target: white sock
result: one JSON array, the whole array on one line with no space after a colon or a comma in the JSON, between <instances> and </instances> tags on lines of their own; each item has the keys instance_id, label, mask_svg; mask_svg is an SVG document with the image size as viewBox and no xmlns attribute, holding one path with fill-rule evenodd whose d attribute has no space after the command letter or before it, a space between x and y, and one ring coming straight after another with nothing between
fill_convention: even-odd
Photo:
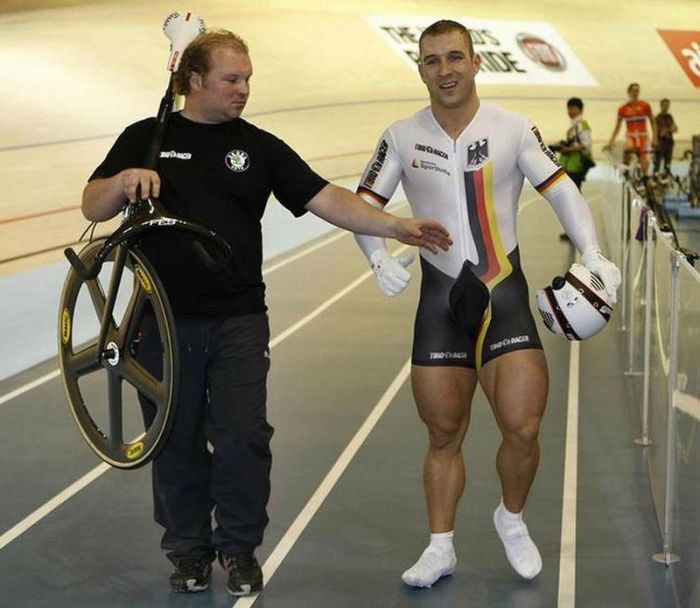
<instances>
[{"instance_id":1,"label":"white sock","mask_svg":"<svg viewBox=\"0 0 700 608\"><path fill-rule=\"evenodd\" d=\"M429 544L416 563L402 574L402 579L406 584L416 587L430 587L443 576L452 575L456 564L456 557L453 546L454 531L431 534Z\"/></svg>"},{"instance_id":2,"label":"white sock","mask_svg":"<svg viewBox=\"0 0 700 608\"><path fill-rule=\"evenodd\" d=\"M508 511L502 501L494 512L493 519L497 532L503 543L507 557L511 565L520 576L526 579L532 579L539 574L542 568L542 560L539 552L529 535L527 527L522 518L522 513L513 513Z\"/></svg>"},{"instance_id":3,"label":"white sock","mask_svg":"<svg viewBox=\"0 0 700 608\"><path fill-rule=\"evenodd\" d=\"M453 547L454 531L452 531L441 533L430 533L430 541L429 545L434 546L444 551L454 551Z\"/></svg>"}]
</instances>

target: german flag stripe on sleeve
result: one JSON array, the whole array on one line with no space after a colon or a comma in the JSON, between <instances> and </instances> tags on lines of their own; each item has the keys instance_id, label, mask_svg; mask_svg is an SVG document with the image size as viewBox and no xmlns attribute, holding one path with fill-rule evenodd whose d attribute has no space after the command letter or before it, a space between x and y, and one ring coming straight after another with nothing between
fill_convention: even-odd
<instances>
[{"instance_id":1,"label":"german flag stripe on sleeve","mask_svg":"<svg viewBox=\"0 0 700 608\"><path fill-rule=\"evenodd\" d=\"M541 194L544 194L547 190L557 183L562 179L566 177L566 173L562 167L553 174L548 178L534 188Z\"/></svg>"},{"instance_id":2,"label":"german flag stripe on sleeve","mask_svg":"<svg viewBox=\"0 0 700 608\"><path fill-rule=\"evenodd\" d=\"M357 195L366 195L374 201L383 208L390 200L384 197L383 197L369 189L360 185L357 189Z\"/></svg>"}]
</instances>

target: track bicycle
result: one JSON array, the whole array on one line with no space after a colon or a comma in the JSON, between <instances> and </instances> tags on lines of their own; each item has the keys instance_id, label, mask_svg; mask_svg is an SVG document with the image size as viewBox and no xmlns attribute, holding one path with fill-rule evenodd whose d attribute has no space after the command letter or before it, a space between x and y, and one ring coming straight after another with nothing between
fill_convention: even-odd
<instances>
[{"instance_id":1,"label":"track bicycle","mask_svg":"<svg viewBox=\"0 0 700 608\"><path fill-rule=\"evenodd\" d=\"M65 280L60 302L59 325L59 360L69 407L85 440L100 458L114 467L127 469L142 466L155 456L166 440L174 417L179 373L177 339L173 314L162 284L154 268L139 246L139 238L152 230L183 230L213 244L218 252L218 257L212 257L199 240L193 242L193 251L209 269L216 271L224 268L230 261L232 249L224 239L212 231L191 222L167 214L156 199L146 199L126 208L123 223L111 236L88 243L78 254L71 249L65 250L71 266ZM162 362L160 372L152 373L139 363L137 355L140 337L139 326L145 315L151 315L155 320L161 344ZM153 411L140 417L133 412L127 421L125 383L153 404ZM94 325L98 323L96 337L83 341L84 331L75 331L81 325ZM89 302L79 306L80 295L84 293ZM102 382L89 381L94 374L103 376ZM107 394L98 395L96 404L89 401L105 389Z\"/></svg>"}]
</instances>

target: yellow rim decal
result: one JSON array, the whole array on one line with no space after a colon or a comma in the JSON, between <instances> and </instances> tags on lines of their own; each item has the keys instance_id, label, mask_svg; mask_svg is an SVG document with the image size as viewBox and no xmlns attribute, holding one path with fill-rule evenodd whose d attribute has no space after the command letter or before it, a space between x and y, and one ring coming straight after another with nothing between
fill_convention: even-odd
<instances>
[{"instance_id":1,"label":"yellow rim decal","mask_svg":"<svg viewBox=\"0 0 700 608\"><path fill-rule=\"evenodd\" d=\"M140 265L135 265L134 271L143 289L149 294L152 292L152 288L151 283L148 277L143 269Z\"/></svg>"},{"instance_id":2,"label":"yellow rim decal","mask_svg":"<svg viewBox=\"0 0 700 608\"><path fill-rule=\"evenodd\" d=\"M145 448L145 444L142 442L138 442L128 446L126 452L126 457L130 460L134 460L140 456L143 452Z\"/></svg>"},{"instance_id":3,"label":"yellow rim decal","mask_svg":"<svg viewBox=\"0 0 700 608\"><path fill-rule=\"evenodd\" d=\"M63 345L68 344L70 339L71 331L71 316L68 308L64 308L62 312L61 319L61 338Z\"/></svg>"}]
</instances>

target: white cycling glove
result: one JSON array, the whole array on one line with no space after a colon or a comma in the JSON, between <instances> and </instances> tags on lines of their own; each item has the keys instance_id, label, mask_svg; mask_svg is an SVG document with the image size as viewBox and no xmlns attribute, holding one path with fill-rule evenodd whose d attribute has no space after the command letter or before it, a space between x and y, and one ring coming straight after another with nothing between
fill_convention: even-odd
<instances>
[{"instance_id":1,"label":"white cycling glove","mask_svg":"<svg viewBox=\"0 0 700 608\"><path fill-rule=\"evenodd\" d=\"M619 270L615 264L603 256L599 250L592 248L588 248L582 254L581 260L583 265L594 274L600 278L604 285L611 304L616 304L616 294L621 282L621 275Z\"/></svg>"},{"instance_id":2,"label":"white cycling glove","mask_svg":"<svg viewBox=\"0 0 700 608\"><path fill-rule=\"evenodd\" d=\"M370 257L371 267L376 276L379 287L384 294L391 297L398 295L406 289L411 279L411 273L405 268L414 261L414 255L408 254L396 257L392 256L387 249L382 247L375 250Z\"/></svg>"}]
</instances>

